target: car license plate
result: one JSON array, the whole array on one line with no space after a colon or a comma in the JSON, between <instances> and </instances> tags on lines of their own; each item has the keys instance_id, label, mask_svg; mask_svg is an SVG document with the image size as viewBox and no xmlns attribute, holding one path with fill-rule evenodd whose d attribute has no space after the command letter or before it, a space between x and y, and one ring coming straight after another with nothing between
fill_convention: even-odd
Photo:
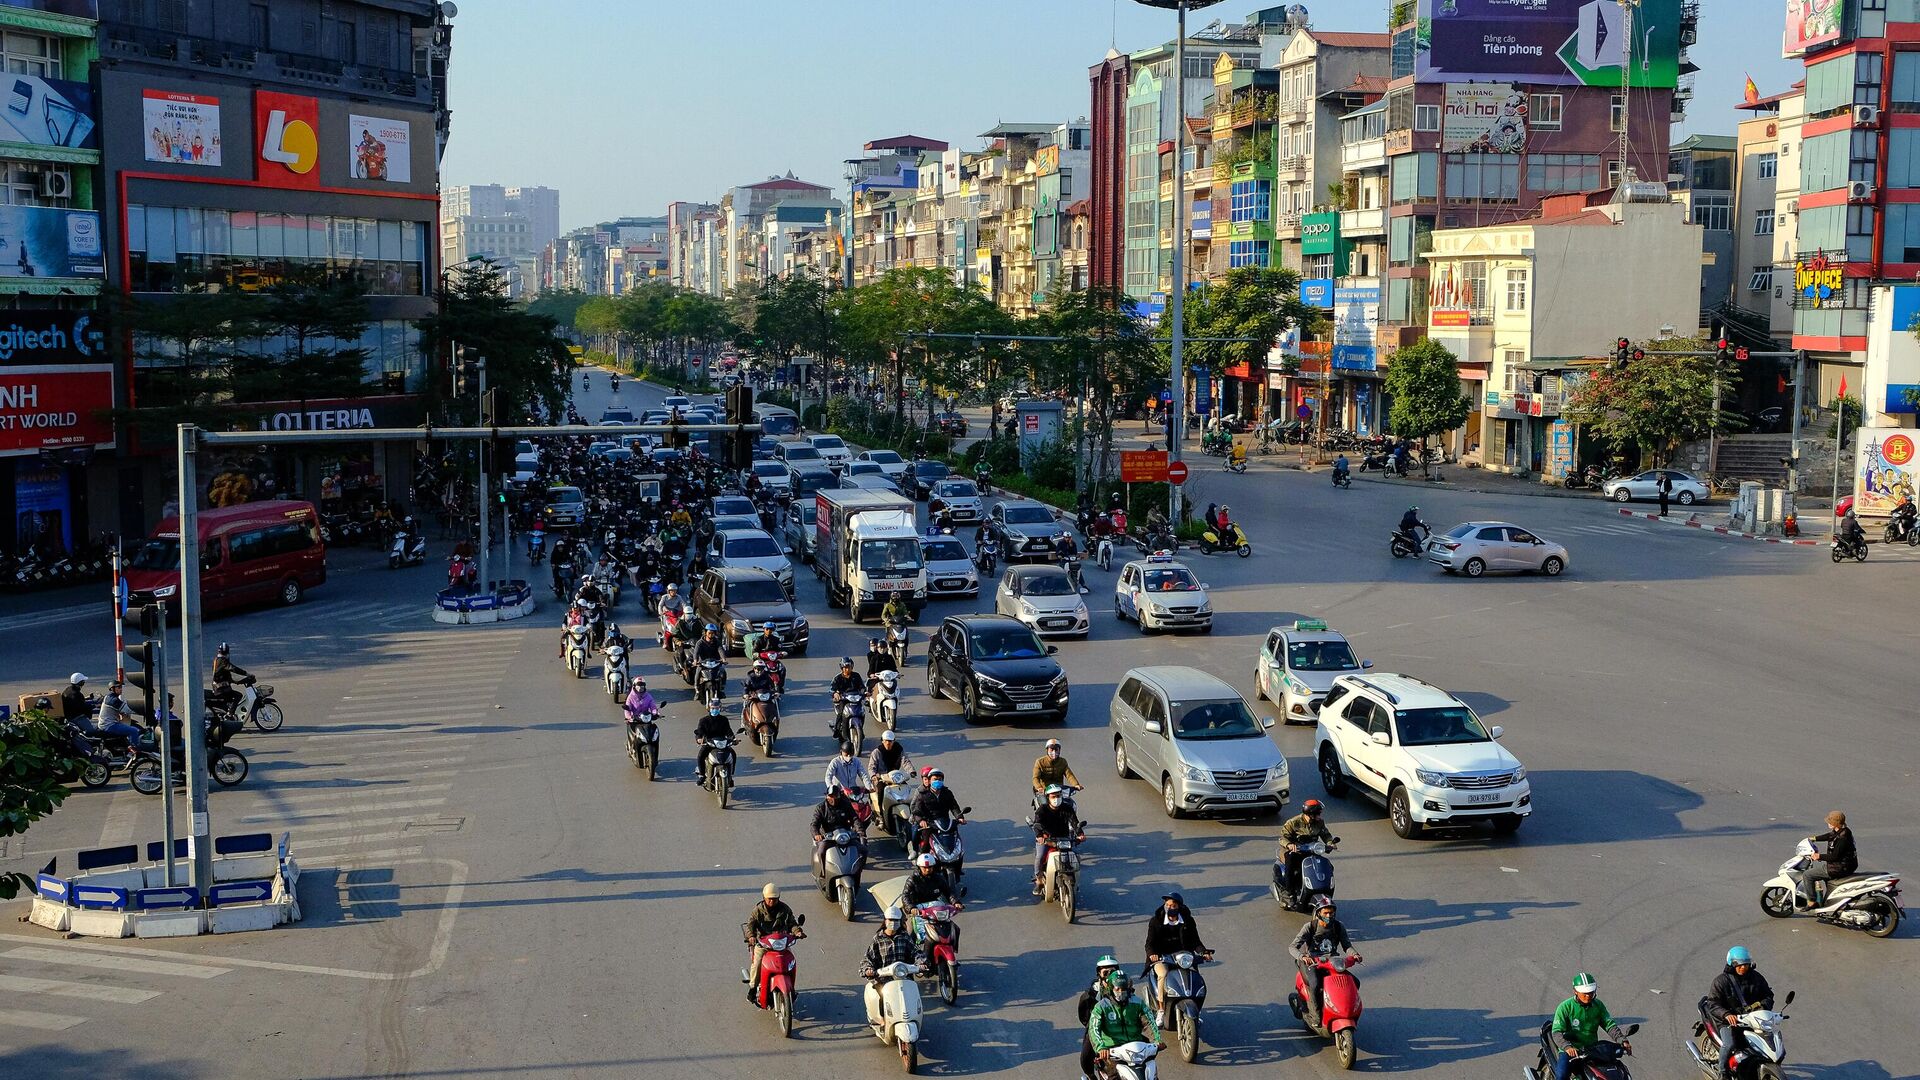
<instances>
[{"instance_id":1,"label":"car license plate","mask_svg":"<svg viewBox=\"0 0 1920 1080\"><path fill-rule=\"evenodd\" d=\"M963 579L943 579L938 585L944 589L958 589L963 587L964 583Z\"/></svg>"},{"instance_id":2,"label":"car license plate","mask_svg":"<svg viewBox=\"0 0 1920 1080\"><path fill-rule=\"evenodd\" d=\"M1497 803L1503 801L1503 797L1497 793L1485 793L1481 794L1470 794L1465 796L1464 801L1465 805L1480 805Z\"/></svg>"},{"instance_id":3,"label":"car license plate","mask_svg":"<svg viewBox=\"0 0 1920 1080\"><path fill-rule=\"evenodd\" d=\"M1254 801L1257 797L1257 793L1249 792L1235 792L1233 793L1227 793L1223 796L1226 801L1239 802Z\"/></svg>"},{"instance_id":4,"label":"car license plate","mask_svg":"<svg viewBox=\"0 0 1920 1080\"><path fill-rule=\"evenodd\" d=\"M1023 702L1015 704L1016 711L1039 711L1044 704L1040 702Z\"/></svg>"}]
</instances>

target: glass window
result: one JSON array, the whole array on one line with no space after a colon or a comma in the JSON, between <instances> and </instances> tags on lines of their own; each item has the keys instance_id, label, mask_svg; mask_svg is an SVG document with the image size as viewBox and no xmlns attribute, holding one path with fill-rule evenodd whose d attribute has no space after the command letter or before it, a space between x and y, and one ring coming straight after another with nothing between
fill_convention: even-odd
<instances>
[{"instance_id":1,"label":"glass window","mask_svg":"<svg viewBox=\"0 0 1920 1080\"><path fill-rule=\"evenodd\" d=\"M179 250L184 253L205 253L204 210L197 208L175 208L175 230Z\"/></svg>"},{"instance_id":2,"label":"glass window","mask_svg":"<svg viewBox=\"0 0 1920 1080\"><path fill-rule=\"evenodd\" d=\"M1920 111L1920 52L1910 51L1901 51L1894 53L1893 76L1888 85L1888 103L1896 111Z\"/></svg>"},{"instance_id":3,"label":"glass window","mask_svg":"<svg viewBox=\"0 0 1920 1080\"><path fill-rule=\"evenodd\" d=\"M127 243L130 251L144 252L146 248L146 206L130 203L127 208L126 221Z\"/></svg>"},{"instance_id":4,"label":"glass window","mask_svg":"<svg viewBox=\"0 0 1920 1080\"><path fill-rule=\"evenodd\" d=\"M290 260L304 261L309 256L308 227L308 215L295 213L282 215L282 254Z\"/></svg>"},{"instance_id":5,"label":"glass window","mask_svg":"<svg viewBox=\"0 0 1920 1080\"><path fill-rule=\"evenodd\" d=\"M1764 292L1772 287L1773 268L1769 263L1753 267L1748 287L1749 291Z\"/></svg>"},{"instance_id":6,"label":"glass window","mask_svg":"<svg viewBox=\"0 0 1920 1080\"><path fill-rule=\"evenodd\" d=\"M1505 273L1505 310L1512 312L1524 312L1527 307L1527 295L1528 273L1527 269L1507 269Z\"/></svg>"},{"instance_id":7,"label":"glass window","mask_svg":"<svg viewBox=\"0 0 1920 1080\"><path fill-rule=\"evenodd\" d=\"M252 211L233 211L230 217L231 243L231 253L235 256L257 256L260 252L259 245L258 214Z\"/></svg>"},{"instance_id":8,"label":"glass window","mask_svg":"<svg viewBox=\"0 0 1920 1080\"><path fill-rule=\"evenodd\" d=\"M230 213L224 210L209 209L205 211L205 249L208 254L225 256L231 253L231 242Z\"/></svg>"},{"instance_id":9,"label":"glass window","mask_svg":"<svg viewBox=\"0 0 1920 1080\"><path fill-rule=\"evenodd\" d=\"M177 255L177 247L175 241L174 216L170 207L149 207L146 214L147 221L146 238L149 262L175 263Z\"/></svg>"},{"instance_id":10,"label":"glass window","mask_svg":"<svg viewBox=\"0 0 1920 1080\"><path fill-rule=\"evenodd\" d=\"M1511 202L1519 200L1519 160L1509 155L1481 154L1455 154L1446 156L1445 199L1451 203L1484 202Z\"/></svg>"},{"instance_id":11,"label":"glass window","mask_svg":"<svg viewBox=\"0 0 1920 1080\"><path fill-rule=\"evenodd\" d=\"M1696 194L1693 199L1692 221L1709 231L1730 231L1732 227L1732 212L1731 197L1723 195L1700 195Z\"/></svg>"},{"instance_id":12,"label":"glass window","mask_svg":"<svg viewBox=\"0 0 1920 1080\"><path fill-rule=\"evenodd\" d=\"M63 78L60 45L53 38L43 35L10 30L5 33L0 47L4 52L5 69L8 73L30 75L56 79Z\"/></svg>"},{"instance_id":13,"label":"glass window","mask_svg":"<svg viewBox=\"0 0 1920 1080\"><path fill-rule=\"evenodd\" d=\"M417 263L423 259L425 224L418 222L404 220L400 225L402 245L400 259Z\"/></svg>"},{"instance_id":14,"label":"glass window","mask_svg":"<svg viewBox=\"0 0 1920 1080\"><path fill-rule=\"evenodd\" d=\"M1774 231L1775 211L1771 208L1755 210L1754 236L1765 236L1772 235Z\"/></svg>"},{"instance_id":15,"label":"glass window","mask_svg":"<svg viewBox=\"0 0 1920 1080\"><path fill-rule=\"evenodd\" d=\"M1562 127L1563 111L1563 97L1559 94L1530 94L1528 120L1530 128L1537 130L1558 130Z\"/></svg>"},{"instance_id":16,"label":"glass window","mask_svg":"<svg viewBox=\"0 0 1920 1080\"><path fill-rule=\"evenodd\" d=\"M1440 107L1436 105L1422 104L1415 104L1414 109L1414 130L1421 132L1436 132L1440 130Z\"/></svg>"},{"instance_id":17,"label":"glass window","mask_svg":"<svg viewBox=\"0 0 1920 1080\"><path fill-rule=\"evenodd\" d=\"M1625 95L1618 93L1611 95L1610 104L1610 130L1614 132L1622 132L1626 129L1627 107L1627 100Z\"/></svg>"},{"instance_id":18,"label":"glass window","mask_svg":"<svg viewBox=\"0 0 1920 1080\"><path fill-rule=\"evenodd\" d=\"M1777 174L1777 165L1778 157L1776 153L1759 154L1756 163L1758 179L1774 179Z\"/></svg>"},{"instance_id":19,"label":"glass window","mask_svg":"<svg viewBox=\"0 0 1920 1080\"><path fill-rule=\"evenodd\" d=\"M1597 190L1601 185L1600 157L1596 154L1530 154L1527 161L1527 186L1529 191L1540 194Z\"/></svg>"},{"instance_id":20,"label":"glass window","mask_svg":"<svg viewBox=\"0 0 1920 1080\"><path fill-rule=\"evenodd\" d=\"M264 257L279 258L285 254L284 237L284 215L276 212L263 212L258 214L259 254Z\"/></svg>"}]
</instances>

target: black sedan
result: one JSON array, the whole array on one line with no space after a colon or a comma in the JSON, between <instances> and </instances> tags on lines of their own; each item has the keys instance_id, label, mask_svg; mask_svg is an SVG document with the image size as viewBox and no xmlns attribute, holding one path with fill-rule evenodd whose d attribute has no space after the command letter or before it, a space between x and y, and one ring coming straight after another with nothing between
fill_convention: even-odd
<instances>
[{"instance_id":1,"label":"black sedan","mask_svg":"<svg viewBox=\"0 0 1920 1080\"><path fill-rule=\"evenodd\" d=\"M1067 676L1052 656L1056 649L1042 643L1031 628L1010 617L994 615L968 615L945 618L928 645L928 685L931 696L957 698L966 723L1012 715L1062 721L1068 709L1069 692Z\"/></svg>"},{"instance_id":2,"label":"black sedan","mask_svg":"<svg viewBox=\"0 0 1920 1080\"><path fill-rule=\"evenodd\" d=\"M944 462L925 460L916 460L911 463L903 485L915 500L924 500L928 498L933 485L951 475L951 470Z\"/></svg>"}]
</instances>

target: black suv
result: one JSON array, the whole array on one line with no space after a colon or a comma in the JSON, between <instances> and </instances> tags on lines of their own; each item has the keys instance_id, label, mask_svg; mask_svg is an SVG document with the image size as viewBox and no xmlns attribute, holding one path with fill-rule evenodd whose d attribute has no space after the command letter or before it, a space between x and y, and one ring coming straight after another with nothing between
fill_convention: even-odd
<instances>
[{"instance_id":1,"label":"black suv","mask_svg":"<svg viewBox=\"0 0 1920 1080\"><path fill-rule=\"evenodd\" d=\"M806 655L809 637L808 623L789 600L783 585L769 572L760 568L730 567L707 570L693 588L691 599L692 613L697 623L718 626L728 653L743 654L742 637L751 630L761 629L770 621L790 655Z\"/></svg>"},{"instance_id":2,"label":"black suv","mask_svg":"<svg viewBox=\"0 0 1920 1080\"><path fill-rule=\"evenodd\" d=\"M1042 643L1032 629L1012 617L993 615L967 615L945 618L928 645L927 680L930 696L957 698L967 723L1010 715L1064 721L1069 697L1068 679L1052 655L1055 649Z\"/></svg>"}]
</instances>

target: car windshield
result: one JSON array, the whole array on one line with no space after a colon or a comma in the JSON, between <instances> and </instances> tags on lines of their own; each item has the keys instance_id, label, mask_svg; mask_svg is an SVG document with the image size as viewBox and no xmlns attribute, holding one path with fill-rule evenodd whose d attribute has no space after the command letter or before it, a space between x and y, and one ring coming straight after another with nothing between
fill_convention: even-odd
<instances>
[{"instance_id":1,"label":"car windshield","mask_svg":"<svg viewBox=\"0 0 1920 1080\"><path fill-rule=\"evenodd\" d=\"M880 475L884 472L878 463L870 461L855 461L848 465L847 472L849 476L874 475Z\"/></svg>"},{"instance_id":2,"label":"car windshield","mask_svg":"<svg viewBox=\"0 0 1920 1080\"><path fill-rule=\"evenodd\" d=\"M936 480L950 475L950 468L941 462L916 462L913 466L913 471L916 476L929 481Z\"/></svg>"},{"instance_id":3,"label":"car windshield","mask_svg":"<svg viewBox=\"0 0 1920 1080\"><path fill-rule=\"evenodd\" d=\"M1489 736L1471 711L1462 705L1435 708L1403 710L1396 711L1396 720L1402 746L1425 746L1489 741Z\"/></svg>"},{"instance_id":4,"label":"car windshield","mask_svg":"<svg viewBox=\"0 0 1920 1080\"><path fill-rule=\"evenodd\" d=\"M974 497L978 495L978 491L973 481L961 479L944 482L938 486L938 494L944 497Z\"/></svg>"},{"instance_id":5,"label":"car windshield","mask_svg":"<svg viewBox=\"0 0 1920 1080\"><path fill-rule=\"evenodd\" d=\"M742 531L760 531L761 523L757 516L739 515L717 517L711 520L715 532Z\"/></svg>"},{"instance_id":6,"label":"car windshield","mask_svg":"<svg viewBox=\"0 0 1920 1080\"><path fill-rule=\"evenodd\" d=\"M923 542L925 558L930 562L965 562L968 558L964 547L959 541L952 539L932 539Z\"/></svg>"},{"instance_id":7,"label":"car windshield","mask_svg":"<svg viewBox=\"0 0 1920 1080\"><path fill-rule=\"evenodd\" d=\"M1313 672L1357 670L1360 666L1347 643L1343 641L1300 641L1288 643L1287 664L1291 670Z\"/></svg>"},{"instance_id":8,"label":"car windshield","mask_svg":"<svg viewBox=\"0 0 1920 1080\"><path fill-rule=\"evenodd\" d=\"M822 455L814 447L788 444L784 451L784 456L788 461L809 460L822 460Z\"/></svg>"},{"instance_id":9,"label":"car windshield","mask_svg":"<svg viewBox=\"0 0 1920 1080\"><path fill-rule=\"evenodd\" d=\"M131 569L162 571L178 571L180 561L179 544L176 538L156 537L147 540L134 552L127 564Z\"/></svg>"},{"instance_id":10,"label":"car windshield","mask_svg":"<svg viewBox=\"0 0 1920 1080\"><path fill-rule=\"evenodd\" d=\"M770 537L763 535L729 536L725 544L725 556L729 558L768 558L780 555L779 548Z\"/></svg>"},{"instance_id":11,"label":"car windshield","mask_svg":"<svg viewBox=\"0 0 1920 1080\"><path fill-rule=\"evenodd\" d=\"M1055 571L1051 573L1041 572L1019 579L1019 594L1023 596L1057 596L1078 595L1078 591L1064 572Z\"/></svg>"},{"instance_id":12,"label":"car windshield","mask_svg":"<svg viewBox=\"0 0 1920 1080\"><path fill-rule=\"evenodd\" d=\"M1237 699L1188 703L1174 702L1174 711L1178 716L1174 734L1182 740L1237 739L1264 736L1264 730L1244 703Z\"/></svg>"},{"instance_id":13,"label":"car windshield","mask_svg":"<svg viewBox=\"0 0 1920 1080\"><path fill-rule=\"evenodd\" d=\"M558 503L584 503L584 496L578 489L568 488L560 488L558 489L550 489L549 496L552 501Z\"/></svg>"},{"instance_id":14,"label":"car windshield","mask_svg":"<svg viewBox=\"0 0 1920 1080\"><path fill-rule=\"evenodd\" d=\"M844 443L838 436L814 436L811 441L816 449L844 449Z\"/></svg>"},{"instance_id":15,"label":"car windshield","mask_svg":"<svg viewBox=\"0 0 1920 1080\"><path fill-rule=\"evenodd\" d=\"M788 600L783 588L776 580L764 579L757 577L731 582L728 586L727 599L730 605L755 604L786 604Z\"/></svg>"},{"instance_id":16,"label":"car windshield","mask_svg":"<svg viewBox=\"0 0 1920 1080\"><path fill-rule=\"evenodd\" d=\"M782 414L771 414L762 419L761 424L762 430L769 435L790 434L798 429L798 420L794 416Z\"/></svg>"},{"instance_id":17,"label":"car windshield","mask_svg":"<svg viewBox=\"0 0 1920 1080\"><path fill-rule=\"evenodd\" d=\"M712 511L715 516L736 515L749 515L757 513L757 509L752 500L742 497L734 496L715 498L712 505Z\"/></svg>"},{"instance_id":18,"label":"car windshield","mask_svg":"<svg viewBox=\"0 0 1920 1080\"><path fill-rule=\"evenodd\" d=\"M1170 591L1193 591L1199 589L1199 583L1190 570L1183 568L1148 569L1143 575L1145 590L1153 592Z\"/></svg>"},{"instance_id":19,"label":"car windshield","mask_svg":"<svg viewBox=\"0 0 1920 1080\"><path fill-rule=\"evenodd\" d=\"M867 455L867 460L882 464L898 464L903 460L898 453L890 451L870 451Z\"/></svg>"},{"instance_id":20,"label":"car windshield","mask_svg":"<svg viewBox=\"0 0 1920 1080\"><path fill-rule=\"evenodd\" d=\"M860 547L860 568L870 573L889 574L895 575L916 573L923 568L923 558L921 546L916 538L895 538L863 541Z\"/></svg>"},{"instance_id":21,"label":"car windshield","mask_svg":"<svg viewBox=\"0 0 1920 1080\"><path fill-rule=\"evenodd\" d=\"M1037 658L1045 655L1045 650L1032 630L1022 626L992 626L972 629L968 632L973 659L980 661L1027 659Z\"/></svg>"},{"instance_id":22,"label":"car windshield","mask_svg":"<svg viewBox=\"0 0 1920 1080\"><path fill-rule=\"evenodd\" d=\"M752 470L756 476L785 476L786 468L780 462L763 461L754 463Z\"/></svg>"},{"instance_id":23,"label":"car windshield","mask_svg":"<svg viewBox=\"0 0 1920 1080\"><path fill-rule=\"evenodd\" d=\"M1004 509L1004 519L1009 524L1050 524L1054 520L1050 511L1041 506L1011 506Z\"/></svg>"}]
</instances>

